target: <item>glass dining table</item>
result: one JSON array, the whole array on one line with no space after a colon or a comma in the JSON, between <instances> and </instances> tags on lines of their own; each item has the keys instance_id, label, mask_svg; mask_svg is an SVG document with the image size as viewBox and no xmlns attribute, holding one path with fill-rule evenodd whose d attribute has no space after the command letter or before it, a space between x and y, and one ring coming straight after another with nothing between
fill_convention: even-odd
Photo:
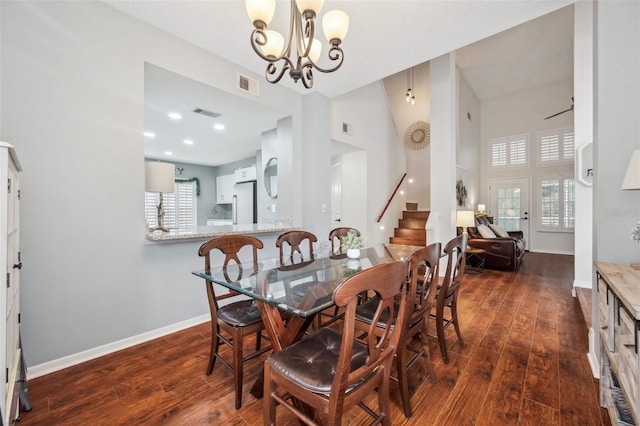
<instances>
[{"instance_id":1,"label":"glass dining table","mask_svg":"<svg viewBox=\"0 0 640 426\"><path fill-rule=\"evenodd\" d=\"M294 262L289 257L282 260L277 258L260 260L256 263L251 262L240 264L231 263L226 267L213 268L209 271L202 270L192 271L193 274L253 299L257 303L264 321L266 330L272 341L273 351L277 352L301 339L317 314L335 305L332 297L334 289L351 276L370 267L393 260L405 260L414 252L423 247L391 244L380 244L360 250L360 256L356 259L347 258L345 254L335 255L328 252L320 253L312 258ZM274 307L287 318L285 330L278 330L272 321L267 320L266 305ZM250 392L257 397L262 397L262 375L260 375Z\"/></svg>"}]
</instances>

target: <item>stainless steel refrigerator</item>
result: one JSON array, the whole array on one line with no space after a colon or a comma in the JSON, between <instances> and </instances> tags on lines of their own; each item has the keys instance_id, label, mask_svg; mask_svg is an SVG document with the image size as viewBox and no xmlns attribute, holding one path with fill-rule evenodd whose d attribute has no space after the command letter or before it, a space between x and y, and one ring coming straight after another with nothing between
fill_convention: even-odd
<instances>
[{"instance_id":1,"label":"stainless steel refrigerator","mask_svg":"<svg viewBox=\"0 0 640 426\"><path fill-rule=\"evenodd\" d=\"M257 200L256 181L248 181L250 182L236 183L234 186L234 192L232 206L233 210L232 212L233 224L250 224L257 223Z\"/></svg>"}]
</instances>

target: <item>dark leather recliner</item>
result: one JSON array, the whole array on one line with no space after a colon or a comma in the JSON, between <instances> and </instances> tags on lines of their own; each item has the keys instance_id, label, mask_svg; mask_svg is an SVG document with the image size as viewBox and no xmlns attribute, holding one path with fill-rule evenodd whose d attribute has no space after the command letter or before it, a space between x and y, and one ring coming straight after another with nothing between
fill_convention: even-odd
<instances>
[{"instance_id":1,"label":"dark leather recliner","mask_svg":"<svg viewBox=\"0 0 640 426\"><path fill-rule=\"evenodd\" d=\"M486 250L484 266L487 268L513 271L517 270L524 256L526 246L526 242L521 231L508 231L510 238L483 238L479 233L476 227L468 227L467 230L469 238L468 245L472 247Z\"/></svg>"}]
</instances>

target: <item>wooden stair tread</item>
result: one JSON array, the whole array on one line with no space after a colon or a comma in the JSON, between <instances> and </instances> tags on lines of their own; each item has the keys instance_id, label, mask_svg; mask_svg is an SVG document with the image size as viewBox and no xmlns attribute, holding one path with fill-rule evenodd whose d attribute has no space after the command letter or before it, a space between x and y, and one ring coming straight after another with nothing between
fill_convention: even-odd
<instances>
[{"instance_id":1,"label":"wooden stair tread","mask_svg":"<svg viewBox=\"0 0 640 426\"><path fill-rule=\"evenodd\" d=\"M404 238L396 237L390 237L390 243L395 244L409 245L420 246L426 246L426 240L421 240Z\"/></svg>"},{"instance_id":2,"label":"wooden stair tread","mask_svg":"<svg viewBox=\"0 0 640 426\"><path fill-rule=\"evenodd\" d=\"M426 244L426 223L429 217L430 211L410 209L409 202L407 205L407 210L403 211L402 217L398 222L399 226L394 229L394 236L389 238L389 242L393 244L425 246Z\"/></svg>"}]
</instances>

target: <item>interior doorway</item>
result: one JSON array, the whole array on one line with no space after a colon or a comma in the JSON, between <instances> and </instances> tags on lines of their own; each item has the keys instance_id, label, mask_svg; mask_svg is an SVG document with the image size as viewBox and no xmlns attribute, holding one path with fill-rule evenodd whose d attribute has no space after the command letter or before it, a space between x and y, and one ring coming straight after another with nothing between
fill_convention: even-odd
<instances>
[{"instance_id":1,"label":"interior doorway","mask_svg":"<svg viewBox=\"0 0 640 426\"><path fill-rule=\"evenodd\" d=\"M331 174L331 229L341 226L342 206L342 192L341 171L342 163L338 162L332 165Z\"/></svg>"},{"instance_id":2,"label":"interior doorway","mask_svg":"<svg viewBox=\"0 0 640 426\"><path fill-rule=\"evenodd\" d=\"M524 236L525 241L530 241L529 236L530 212L530 181L528 177L523 178L489 179L490 204L489 215L493 217L495 223L507 231L522 231Z\"/></svg>"}]
</instances>

